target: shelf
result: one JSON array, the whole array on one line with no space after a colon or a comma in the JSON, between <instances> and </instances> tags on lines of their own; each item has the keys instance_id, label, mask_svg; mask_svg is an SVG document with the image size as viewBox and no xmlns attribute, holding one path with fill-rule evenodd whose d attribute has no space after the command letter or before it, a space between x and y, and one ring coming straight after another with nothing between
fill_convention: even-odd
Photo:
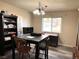
<instances>
[{"instance_id":1,"label":"shelf","mask_svg":"<svg viewBox=\"0 0 79 59\"><path fill-rule=\"evenodd\" d=\"M16 22L3 22L6 24L16 24Z\"/></svg>"},{"instance_id":2,"label":"shelf","mask_svg":"<svg viewBox=\"0 0 79 59\"><path fill-rule=\"evenodd\" d=\"M7 36L12 36L10 35L15 34L16 36L16 32L10 32L8 33L4 33L5 38Z\"/></svg>"},{"instance_id":3,"label":"shelf","mask_svg":"<svg viewBox=\"0 0 79 59\"><path fill-rule=\"evenodd\" d=\"M8 47L11 47L10 43L9 45L5 45L6 49Z\"/></svg>"},{"instance_id":4,"label":"shelf","mask_svg":"<svg viewBox=\"0 0 79 59\"><path fill-rule=\"evenodd\" d=\"M5 52L6 52L12 49L12 45L5 45Z\"/></svg>"},{"instance_id":5,"label":"shelf","mask_svg":"<svg viewBox=\"0 0 79 59\"><path fill-rule=\"evenodd\" d=\"M4 32L16 32L17 30L16 29L18 28L4 28Z\"/></svg>"},{"instance_id":6,"label":"shelf","mask_svg":"<svg viewBox=\"0 0 79 59\"><path fill-rule=\"evenodd\" d=\"M13 18L11 19L16 18L18 17L14 15L4 15L4 18Z\"/></svg>"},{"instance_id":7,"label":"shelf","mask_svg":"<svg viewBox=\"0 0 79 59\"><path fill-rule=\"evenodd\" d=\"M4 34L5 37L11 36L13 34Z\"/></svg>"},{"instance_id":8,"label":"shelf","mask_svg":"<svg viewBox=\"0 0 79 59\"><path fill-rule=\"evenodd\" d=\"M10 45L11 44L11 40L7 40L9 41L5 41L5 45Z\"/></svg>"},{"instance_id":9,"label":"shelf","mask_svg":"<svg viewBox=\"0 0 79 59\"><path fill-rule=\"evenodd\" d=\"M4 30L10 30L15 29L17 28L4 28Z\"/></svg>"}]
</instances>

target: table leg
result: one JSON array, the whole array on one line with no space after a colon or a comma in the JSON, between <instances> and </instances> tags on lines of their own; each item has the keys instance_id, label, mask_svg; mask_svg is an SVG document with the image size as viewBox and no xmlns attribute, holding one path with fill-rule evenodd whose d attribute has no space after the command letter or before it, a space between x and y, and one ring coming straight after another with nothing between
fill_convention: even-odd
<instances>
[{"instance_id":1,"label":"table leg","mask_svg":"<svg viewBox=\"0 0 79 59\"><path fill-rule=\"evenodd\" d=\"M12 59L15 59L15 49L13 47L12 52Z\"/></svg>"},{"instance_id":2,"label":"table leg","mask_svg":"<svg viewBox=\"0 0 79 59\"><path fill-rule=\"evenodd\" d=\"M36 44L36 48L35 59L39 59L39 44Z\"/></svg>"},{"instance_id":3,"label":"table leg","mask_svg":"<svg viewBox=\"0 0 79 59\"><path fill-rule=\"evenodd\" d=\"M12 39L12 59L15 59L15 42L13 36Z\"/></svg>"}]
</instances>

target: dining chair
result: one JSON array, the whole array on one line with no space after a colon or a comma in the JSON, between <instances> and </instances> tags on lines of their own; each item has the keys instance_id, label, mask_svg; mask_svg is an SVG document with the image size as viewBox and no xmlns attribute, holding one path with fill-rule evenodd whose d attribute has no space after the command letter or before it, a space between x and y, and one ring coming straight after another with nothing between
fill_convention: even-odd
<instances>
[{"instance_id":1,"label":"dining chair","mask_svg":"<svg viewBox=\"0 0 79 59\"><path fill-rule=\"evenodd\" d=\"M16 50L17 50L19 54L19 59L21 54L22 55L22 59L23 59L24 55L26 55L27 54L30 59L30 54L29 54L31 47L29 46L27 46L27 44L25 40L15 37L14 38L16 46Z\"/></svg>"},{"instance_id":2,"label":"dining chair","mask_svg":"<svg viewBox=\"0 0 79 59\"><path fill-rule=\"evenodd\" d=\"M44 39L39 45L40 54L44 55L45 57L43 58L48 59L48 45L49 47L48 43L49 39L48 37ZM45 52L41 52L41 50L43 51Z\"/></svg>"}]
</instances>

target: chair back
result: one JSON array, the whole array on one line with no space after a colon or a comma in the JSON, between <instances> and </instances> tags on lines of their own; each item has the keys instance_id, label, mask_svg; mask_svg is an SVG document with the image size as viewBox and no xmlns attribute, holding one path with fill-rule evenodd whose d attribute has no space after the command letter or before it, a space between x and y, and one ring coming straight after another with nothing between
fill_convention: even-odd
<instances>
[{"instance_id":1,"label":"chair back","mask_svg":"<svg viewBox=\"0 0 79 59\"><path fill-rule=\"evenodd\" d=\"M46 38L39 44L39 48L43 50L48 49L49 44L48 46L49 38L48 37Z\"/></svg>"},{"instance_id":2,"label":"chair back","mask_svg":"<svg viewBox=\"0 0 79 59\"><path fill-rule=\"evenodd\" d=\"M15 41L17 51L18 50L22 49L23 48L27 45L25 40L15 37L14 39Z\"/></svg>"},{"instance_id":3,"label":"chair back","mask_svg":"<svg viewBox=\"0 0 79 59\"><path fill-rule=\"evenodd\" d=\"M49 41L49 37L48 36L45 40L46 46L48 49L49 43L48 45Z\"/></svg>"}]
</instances>

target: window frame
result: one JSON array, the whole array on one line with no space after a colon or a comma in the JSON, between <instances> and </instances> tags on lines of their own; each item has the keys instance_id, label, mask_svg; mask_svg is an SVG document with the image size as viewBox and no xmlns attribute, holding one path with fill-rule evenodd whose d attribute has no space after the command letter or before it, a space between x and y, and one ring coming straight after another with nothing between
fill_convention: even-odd
<instances>
[{"instance_id":1,"label":"window frame","mask_svg":"<svg viewBox=\"0 0 79 59\"><path fill-rule=\"evenodd\" d=\"M62 17L61 17L46 17L42 18L42 25L41 29L42 27L41 31L44 32L50 32L57 33L61 33L62 21ZM53 19L56 18L60 18L61 19L60 24L61 22L59 31L54 32L53 30L52 32L52 27ZM43 19L45 18L49 18L47 19L51 18L51 30L49 31L43 31Z\"/></svg>"}]
</instances>

